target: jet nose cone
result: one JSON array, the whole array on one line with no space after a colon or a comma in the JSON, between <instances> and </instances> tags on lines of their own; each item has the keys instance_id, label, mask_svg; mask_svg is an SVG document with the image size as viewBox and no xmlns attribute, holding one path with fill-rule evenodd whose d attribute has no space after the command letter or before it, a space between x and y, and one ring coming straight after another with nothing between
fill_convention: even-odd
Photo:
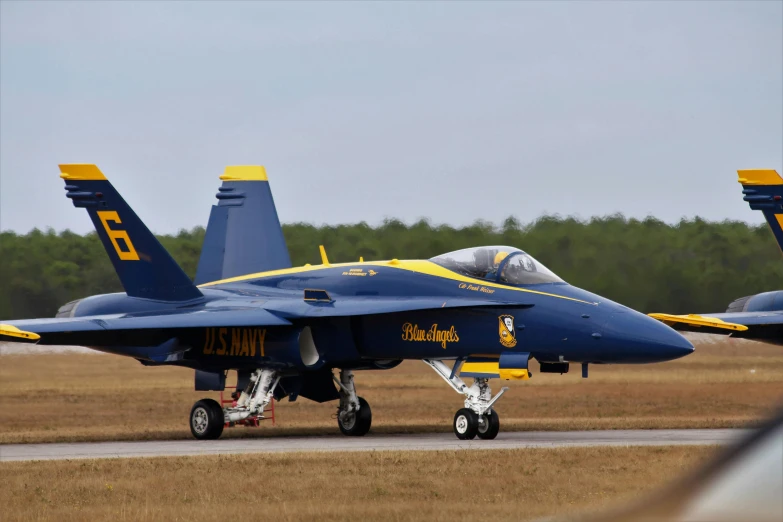
<instances>
[{"instance_id":1,"label":"jet nose cone","mask_svg":"<svg viewBox=\"0 0 783 522\"><path fill-rule=\"evenodd\" d=\"M635 311L630 310L613 313L603 328L603 336L605 340L609 340L619 351L618 355L629 362L661 362L680 358L693 352L694 348L690 341L668 326L650 317Z\"/></svg>"},{"instance_id":2,"label":"jet nose cone","mask_svg":"<svg viewBox=\"0 0 783 522\"><path fill-rule=\"evenodd\" d=\"M661 356L661 360L671 360L683 357L692 353L695 349L692 343L682 335L668 326L653 319L658 323L657 329L658 333L656 338L651 340L654 345L654 352Z\"/></svg>"}]
</instances>

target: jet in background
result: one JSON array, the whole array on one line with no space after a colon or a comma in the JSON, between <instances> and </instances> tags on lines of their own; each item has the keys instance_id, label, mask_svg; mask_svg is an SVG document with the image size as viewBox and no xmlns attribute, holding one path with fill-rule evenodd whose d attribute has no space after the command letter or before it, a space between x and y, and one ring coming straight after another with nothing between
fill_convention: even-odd
<instances>
[{"instance_id":1,"label":"jet in background","mask_svg":"<svg viewBox=\"0 0 783 522\"><path fill-rule=\"evenodd\" d=\"M716 313L677 315L654 313L649 315L679 330L706 333L729 334L733 337L751 339L774 344L783 344L783 290L776 290L739 298L730 303L725 313ZM749 203L751 209L762 211L782 252L783 252L783 178L774 170L738 170L738 180L743 186L744 200Z\"/></svg>"},{"instance_id":2,"label":"jet in background","mask_svg":"<svg viewBox=\"0 0 783 522\"><path fill-rule=\"evenodd\" d=\"M492 396L489 379L524 380L530 378L529 359L536 358L542 372L567 373L571 362L581 363L584 378L590 364L633 364L662 362L690 354L694 347L676 331L648 316L568 284L527 253L515 247L493 246L465 249L424 260L363 261L332 265L321 245L322 265L293 268L263 166L228 167L211 211L195 281L191 281L94 164L60 165L67 195L76 207L86 209L126 292L88 297L62 305L55 318L4 321L0 326L0 340L77 345L137 359L144 365L177 365L195 369L195 390L224 390L227 371L237 371L237 402L225 408L210 398L197 401L190 412L190 430L197 439L217 439L225 427L261 418L270 400L306 398L318 402L339 401L337 423L345 435L359 436L368 433L372 419L370 404L356 393L354 371L391 369L406 359L422 360L466 400L452 421L454 432L459 439L496 438L500 426L495 404L507 387ZM471 376L472 386L461 380Z\"/></svg>"}]
</instances>

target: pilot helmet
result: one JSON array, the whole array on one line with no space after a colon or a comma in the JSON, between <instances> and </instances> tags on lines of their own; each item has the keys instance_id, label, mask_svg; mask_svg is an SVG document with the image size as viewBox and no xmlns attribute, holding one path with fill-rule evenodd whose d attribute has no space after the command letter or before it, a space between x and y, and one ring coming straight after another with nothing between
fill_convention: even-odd
<instances>
[{"instance_id":1,"label":"pilot helmet","mask_svg":"<svg viewBox=\"0 0 783 522\"><path fill-rule=\"evenodd\" d=\"M504 251L500 251L495 255L494 260L494 265L497 266L509 255L509 253Z\"/></svg>"}]
</instances>

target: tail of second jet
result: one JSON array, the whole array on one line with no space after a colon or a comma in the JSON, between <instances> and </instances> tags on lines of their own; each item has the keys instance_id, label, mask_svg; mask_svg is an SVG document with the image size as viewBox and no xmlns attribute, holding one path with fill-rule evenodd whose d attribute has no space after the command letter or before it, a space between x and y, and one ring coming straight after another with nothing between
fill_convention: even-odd
<instances>
[{"instance_id":1,"label":"tail of second jet","mask_svg":"<svg viewBox=\"0 0 783 522\"><path fill-rule=\"evenodd\" d=\"M749 203L751 209L762 211L782 251L783 251L783 178L774 170L738 170L739 181L743 186L744 200Z\"/></svg>"},{"instance_id":2,"label":"tail of second jet","mask_svg":"<svg viewBox=\"0 0 783 522\"><path fill-rule=\"evenodd\" d=\"M199 290L118 193L96 165L86 164L60 164L61 177L65 180L66 196L72 200L74 206L86 209L128 296L165 301L186 301L203 297Z\"/></svg>"},{"instance_id":3,"label":"tail of second jet","mask_svg":"<svg viewBox=\"0 0 783 522\"><path fill-rule=\"evenodd\" d=\"M228 166L220 178L223 182L217 195L218 203L212 207L195 280L196 285L251 273L292 267L291 262L264 166Z\"/></svg>"}]
</instances>

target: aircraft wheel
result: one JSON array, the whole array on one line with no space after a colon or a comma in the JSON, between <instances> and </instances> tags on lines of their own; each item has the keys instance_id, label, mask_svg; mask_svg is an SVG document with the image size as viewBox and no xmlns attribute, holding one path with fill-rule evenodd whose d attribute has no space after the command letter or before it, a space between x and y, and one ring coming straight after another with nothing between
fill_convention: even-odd
<instances>
[{"instance_id":1,"label":"aircraft wheel","mask_svg":"<svg viewBox=\"0 0 783 522\"><path fill-rule=\"evenodd\" d=\"M494 439L498 435L500 426L498 414L493 410L489 413L483 415L483 423L478 426L477 434L480 439L489 440Z\"/></svg>"},{"instance_id":2,"label":"aircraft wheel","mask_svg":"<svg viewBox=\"0 0 783 522\"><path fill-rule=\"evenodd\" d=\"M338 415L338 426L343 434L349 436L362 436L368 433L370 429L372 420L372 414L370 406L364 398L358 397L360 407L358 412L353 412L343 415Z\"/></svg>"},{"instance_id":3,"label":"aircraft wheel","mask_svg":"<svg viewBox=\"0 0 783 522\"><path fill-rule=\"evenodd\" d=\"M465 440L469 440L474 439L478 431L478 414L467 408L462 408L456 412L454 419L453 426L454 432L458 439Z\"/></svg>"},{"instance_id":4,"label":"aircraft wheel","mask_svg":"<svg viewBox=\"0 0 783 522\"><path fill-rule=\"evenodd\" d=\"M224 428L224 420L223 409L215 400L207 398L197 401L191 410L190 417L190 426L191 432L196 439L205 440L213 440L219 438Z\"/></svg>"}]
</instances>

